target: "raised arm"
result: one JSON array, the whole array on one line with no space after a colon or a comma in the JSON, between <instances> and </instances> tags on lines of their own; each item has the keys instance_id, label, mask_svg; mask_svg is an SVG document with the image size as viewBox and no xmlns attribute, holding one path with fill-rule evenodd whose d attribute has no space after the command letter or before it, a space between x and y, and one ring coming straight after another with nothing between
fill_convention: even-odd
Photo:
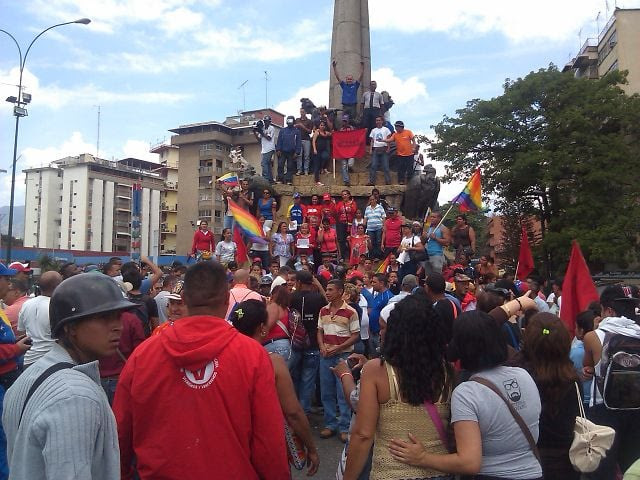
<instances>
[{"instance_id":1,"label":"raised arm","mask_svg":"<svg viewBox=\"0 0 640 480\"><path fill-rule=\"evenodd\" d=\"M337 69L337 64L336 60L333 60L332 63L332 67L334 75L336 79L340 84L341 81Z\"/></svg>"},{"instance_id":2,"label":"raised arm","mask_svg":"<svg viewBox=\"0 0 640 480\"><path fill-rule=\"evenodd\" d=\"M141 262L145 264L150 268L152 272L151 283L152 286L156 284L162 277L163 274L159 267L147 258L144 254L141 258Z\"/></svg>"},{"instance_id":3,"label":"raised arm","mask_svg":"<svg viewBox=\"0 0 640 480\"><path fill-rule=\"evenodd\" d=\"M361 61L360 64L360 73L357 81L359 82L357 83L361 83L363 78L364 72L364 61Z\"/></svg>"}]
</instances>

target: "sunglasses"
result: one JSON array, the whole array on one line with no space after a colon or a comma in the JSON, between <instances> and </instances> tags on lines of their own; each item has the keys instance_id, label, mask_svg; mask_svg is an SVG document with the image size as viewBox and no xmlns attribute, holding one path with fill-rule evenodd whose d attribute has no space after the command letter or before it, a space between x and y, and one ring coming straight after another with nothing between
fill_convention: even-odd
<instances>
[{"instance_id":1,"label":"sunglasses","mask_svg":"<svg viewBox=\"0 0 640 480\"><path fill-rule=\"evenodd\" d=\"M264 191L263 194L270 195L270 192L268 191Z\"/></svg>"}]
</instances>

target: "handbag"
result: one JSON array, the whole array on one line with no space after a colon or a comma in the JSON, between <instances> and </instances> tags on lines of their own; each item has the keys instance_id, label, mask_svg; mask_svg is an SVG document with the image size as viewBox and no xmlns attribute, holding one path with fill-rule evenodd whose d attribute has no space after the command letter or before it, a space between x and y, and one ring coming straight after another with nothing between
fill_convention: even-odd
<instances>
[{"instance_id":1,"label":"handbag","mask_svg":"<svg viewBox=\"0 0 640 480\"><path fill-rule=\"evenodd\" d=\"M586 419L584 408L578 385L576 384L577 399L579 406L579 415L576 419L574 430L574 438L569 450L569 459L576 470L583 473L587 473L595 471L598 467L602 459L606 456L614 441L615 435L615 431L612 427L598 425Z\"/></svg>"},{"instance_id":2,"label":"handbag","mask_svg":"<svg viewBox=\"0 0 640 480\"><path fill-rule=\"evenodd\" d=\"M299 316L296 310L291 310L296 313L293 315L294 319L291 340L291 345L292 349L299 351L308 349L311 345L308 333L303 323L305 299L303 295L302 300L302 312Z\"/></svg>"},{"instance_id":3,"label":"handbag","mask_svg":"<svg viewBox=\"0 0 640 480\"><path fill-rule=\"evenodd\" d=\"M497 387L493 383L486 379L481 377L473 377L471 380L481 384L490 389L500 397L507 406L510 412L527 440L534 455L541 465L541 457L535 441L528 427L522 418L515 409L509 400L507 400Z\"/></svg>"},{"instance_id":4,"label":"handbag","mask_svg":"<svg viewBox=\"0 0 640 480\"><path fill-rule=\"evenodd\" d=\"M285 422L284 426L285 428L285 439L287 447L287 453L289 464L298 470L302 470L306 464L306 452L303 444L299 437L295 434L289 425Z\"/></svg>"},{"instance_id":5,"label":"handbag","mask_svg":"<svg viewBox=\"0 0 640 480\"><path fill-rule=\"evenodd\" d=\"M408 252L409 254L410 261L414 262L418 262L425 261L427 258L426 251L423 247L421 250L411 250ZM411 245L413 248L414 244L414 241L415 235L412 239Z\"/></svg>"}]
</instances>

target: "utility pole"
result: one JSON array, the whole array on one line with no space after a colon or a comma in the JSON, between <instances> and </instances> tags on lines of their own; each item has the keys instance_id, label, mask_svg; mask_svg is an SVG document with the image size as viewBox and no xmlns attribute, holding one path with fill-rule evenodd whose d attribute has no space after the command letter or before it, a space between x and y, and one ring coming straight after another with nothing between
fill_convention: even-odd
<instances>
[{"instance_id":1,"label":"utility pole","mask_svg":"<svg viewBox=\"0 0 640 480\"><path fill-rule=\"evenodd\" d=\"M246 104L245 87L249 80L247 78L238 88L238 89L242 89L243 103L243 112L246 111Z\"/></svg>"},{"instance_id":2,"label":"utility pole","mask_svg":"<svg viewBox=\"0 0 640 480\"><path fill-rule=\"evenodd\" d=\"M100 130L101 110L101 106L97 104L97 137L96 154L96 158L99 158L100 138Z\"/></svg>"},{"instance_id":3,"label":"utility pole","mask_svg":"<svg viewBox=\"0 0 640 480\"><path fill-rule=\"evenodd\" d=\"M265 79L265 108L268 108L268 72L266 71L264 71Z\"/></svg>"}]
</instances>

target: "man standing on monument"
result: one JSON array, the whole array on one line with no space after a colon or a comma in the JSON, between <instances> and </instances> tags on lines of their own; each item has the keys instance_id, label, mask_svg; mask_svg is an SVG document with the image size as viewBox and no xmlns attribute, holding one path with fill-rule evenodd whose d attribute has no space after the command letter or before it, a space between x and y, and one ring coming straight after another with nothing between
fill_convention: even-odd
<instances>
[{"instance_id":1,"label":"man standing on monument","mask_svg":"<svg viewBox=\"0 0 640 480\"><path fill-rule=\"evenodd\" d=\"M299 130L301 135L302 153L297 160L297 175L310 175L311 135L313 131L313 124L312 120L308 118L307 114L304 108L300 108L300 117L296 120L295 127Z\"/></svg>"},{"instance_id":2,"label":"man standing on monument","mask_svg":"<svg viewBox=\"0 0 640 480\"><path fill-rule=\"evenodd\" d=\"M391 183L389 167L389 146L386 142L391 135L391 131L387 127L383 125L383 116L376 116L376 128L371 129L369 136L372 140L370 150L371 156L371 160L368 186L375 185L377 169L381 166L383 170L386 185Z\"/></svg>"},{"instance_id":3,"label":"man standing on monument","mask_svg":"<svg viewBox=\"0 0 640 480\"><path fill-rule=\"evenodd\" d=\"M295 120L293 116L286 117L286 127L279 132L276 149L278 160L277 183L285 182L289 185L292 185L292 179L296 166L296 159L300 156L302 148L301 141L300 131L294 126ZM286 163L286 173L283 171Z\"/></svg>"},{"instance_id":4,"label":"man standing on monument","mask_svg":"<svg viewBox=\"0 0 640 480\"><path fill-rule=\"evenodd\" d=\"M374 128L376 120L383 110L384 102L382 94L376 91L377 83L372 79L369 90L364 93L362 98L363 116L363 126L367 128L367 143L370 143L369 139L370 131Z\"/></svg>"},{"instance_id":5,"label":"man standing on monument","mask_svg":"<svg viewBox=\"0 0 640 480\"><path fill-rule=\"evenodd\" d=\"M261 141L261 165L263 178L267 179L270 183L274 183L272 172L272 160L275 149L275 128L271 123L271 118L268 114L263 117L264 128L260 131L254 129L253 132L257 140Z\"/></svg>"},{"instance_id":6,"label":"man standing on monument","mask_svg":"<svg viewBox=\"0 0 640 480\"><path fill-rule=\"evenodd\" d=\"M337 69L337 62L334 58L332 62L333 71L336 79L340 84L342 92L342 100L343 114L349 115L350 121L355 122L357 115L357 104L358 92L364 73L364 62L360 61L360 72L358 80L354 82L353 75L347 74L344 81L341 80Z\"/></svg>"}]
</instances>

